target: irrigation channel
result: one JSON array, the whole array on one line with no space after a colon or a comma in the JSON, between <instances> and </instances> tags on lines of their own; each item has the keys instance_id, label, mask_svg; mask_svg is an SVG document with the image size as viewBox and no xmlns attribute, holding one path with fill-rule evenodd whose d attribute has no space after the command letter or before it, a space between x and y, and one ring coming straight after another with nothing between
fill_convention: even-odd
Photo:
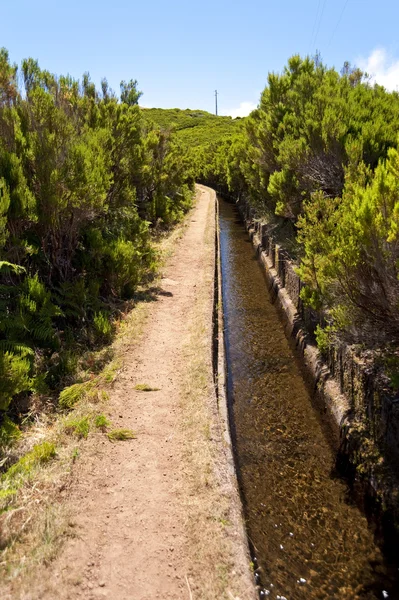
<instances>
[{"instance_id":1,"label":"irrigation channel","mask_svg":"<svg viewBox=\"0 0 399 600\"><path fill-rule=\"evenodd\" d=\"M328 429L312 400L294 350L285 336L283 325L268 293L264 276L255 256L251 243L234 205L220 200L220 238L229 406L234 450L247 527L261 598L296 600L307 599L399 599L398 566L389 561L376 541L372 528L352 497L348 485L335 471L336 450L328 434Z\"/></svg>"}]
</instances>

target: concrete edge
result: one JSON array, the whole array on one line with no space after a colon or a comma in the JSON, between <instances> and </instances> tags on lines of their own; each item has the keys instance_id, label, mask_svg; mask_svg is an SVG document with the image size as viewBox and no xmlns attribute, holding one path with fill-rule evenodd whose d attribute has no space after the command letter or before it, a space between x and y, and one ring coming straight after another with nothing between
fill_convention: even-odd
<instances>
[{"instance_id":1,"label":"concrete edge","mask_svg":"<svg viewBox=\"0 0 399 600\"><path fill-rule=\"evenodd\" d=\"M315 398L322 409L327 413L335 440L338 446L342 430L348 423L348 416L350 409L350 404L346 396L341 393L339 383L332 377L328 368L325 364L316 346L309 341L307 332L295 307L286 289L282 285L276 269L272 266L272 262L264 251L262 245L261 240L251 223L244 218L244 223L252 242L260 264L263 269L269 289L274 297L277 306L285 322L287 336L293 340L303 365L308 384L312 387L315 394Z\"/></svg>"}]
</instances>

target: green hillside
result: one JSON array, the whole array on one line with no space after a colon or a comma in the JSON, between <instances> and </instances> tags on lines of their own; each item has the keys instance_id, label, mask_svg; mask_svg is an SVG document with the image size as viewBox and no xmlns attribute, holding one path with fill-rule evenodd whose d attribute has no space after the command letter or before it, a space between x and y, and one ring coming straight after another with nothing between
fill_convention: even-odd
<instances>
[{"instance_id":1,"label":"green hillside","mask_svg":"<svg viewBox=\"0 0 399 600\"><path fill-rule=\"evenodd\" d=\"M163 130L173 132L176 139L191 147L220 141L226 137L235 133L241 128L243 119L237 118L236 120L226 116L217 116L205 111L188 109L184 110L178 109L143 108L142 110L144 117L148 122L156 125Z\"/></svg>"}]
</instances>

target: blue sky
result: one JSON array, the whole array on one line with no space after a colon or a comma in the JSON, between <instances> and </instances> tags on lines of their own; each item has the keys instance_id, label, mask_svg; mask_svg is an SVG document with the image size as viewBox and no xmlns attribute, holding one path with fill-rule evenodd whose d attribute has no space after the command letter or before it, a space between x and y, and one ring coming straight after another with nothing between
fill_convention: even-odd
<instances>
[{"instance_id":1,"label":"blue sky","mask_svg":"<svg viewBox=\"0 0 399 600\"><path fill-rule=\"evenodd\" d=\"M80 79L83 71L89 71L96 85L104 75L114 90L119 92L119 81L136 78L143 93L141 104L145 106L214 109L214 89L219 91L219 113L236 115L246 113L257 104L269 71L281 71L291 55L297 53L304 55L320 50L324 62L339 69L345 60L364 68L378 81L390 89L396 89L399 84L399 38L397 34L399 18L399 2L395 0L380 2L373 0L239 0L203 0L199 2L176 0L116 0L110 1L94 0L2 0L0 9L1 21L0 45L8 49L12 61L17 63L29 56L38 59L41 66L57 74L68 74Z\"/></svg>"}]
</instances>

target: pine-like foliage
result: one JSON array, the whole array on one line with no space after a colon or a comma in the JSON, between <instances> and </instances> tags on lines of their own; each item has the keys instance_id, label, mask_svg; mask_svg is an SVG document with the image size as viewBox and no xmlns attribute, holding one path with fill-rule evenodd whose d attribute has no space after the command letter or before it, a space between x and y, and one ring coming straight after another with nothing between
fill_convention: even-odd
<instances>
[{"instance_id":1,"label":"pine-like foliage","mask_svg":"<svg viewBox=\"0 0 399 600\"><path fill-rule=\"evenodd\" d=\"M299 273L306 284L301 293L304 302L320 312L320 325L317 333L320 345L324 346L337 337L369 346L399 343L398 228L399 200L398 189L399 173L397 143L399 131L399 93L386 91L381 85L371 85L366 75L346 63L340 73L325 66L319 58L292 56L281 74L270 73L258 107L245 121L244 127L214 145L200 145L193 153L193 169L202 180L237 198L245 196L261 216L265 216L276 228L291 232L289 242L300 264Z\"/></svg>"},{"instance_id":2,"label":"pine-like foliage","mask_svg":"<svg viewBox=\"0 0 399 600\"><path fill-rule=\"evenodd\" d=\"M74 364L73 355L89 346L109 341L112 335L112 313L121 301L131 297L138 285L154 269L154 255L151 242L151 230L154 225L175 223L189 206L192 192L192 178L187 169L180 164L180 151L167 133L148 123L137 104L140 94L135 80L121 83L121 101L116 97L104 79L99 93L86 72L80 82L68 77L57 77L39 67L37 60L23 60L19 78L16 65L11 65L6 49L1 49L0 57L0 422L13 399L44 386L57 387ZM18 79L23 80L23 94L18 85Z\"/></svg>"}]
</instances>

